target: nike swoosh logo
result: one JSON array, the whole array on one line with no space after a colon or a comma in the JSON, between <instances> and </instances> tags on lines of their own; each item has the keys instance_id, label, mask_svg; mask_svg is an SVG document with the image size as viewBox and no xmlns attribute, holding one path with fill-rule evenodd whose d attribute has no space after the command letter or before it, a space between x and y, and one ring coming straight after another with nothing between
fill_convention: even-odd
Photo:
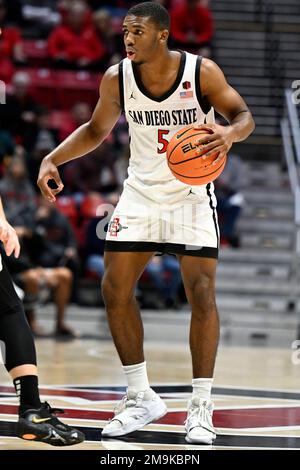
<instances>
[{"instance_id":1,"label":"nike swoosh logo","mask_svg":"<svg viewBox=\"0 0 300 470\"><path fill-rule=\"evenodd\" d=\"M51 420L51 418L37 418L34 416L32 420L33 423L38 424L39 424L46 421Z\"/></svg>"},{"instance_id":2,"label":"nike swoosh logo","mask_svg":"<svg viewBox=\"0 0 300 470\"><path fill-rule=\"evenodd\" d=\"M185 130L185 131L181 133L176 136L177 138L178 139L179 139L187 132L192 128L190 126L189 128Z\"/></svg>"}]
</instances>

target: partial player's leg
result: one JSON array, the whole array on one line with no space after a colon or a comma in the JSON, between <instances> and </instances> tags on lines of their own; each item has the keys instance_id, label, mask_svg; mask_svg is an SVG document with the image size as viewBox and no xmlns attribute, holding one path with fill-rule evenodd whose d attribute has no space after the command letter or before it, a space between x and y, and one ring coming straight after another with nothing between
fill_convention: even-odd
<instances>
[{"instance_id":1,"label":"partial player's leg","mask_svg":"<svg viewBox=\"0 0 300 470\"><path fill-rule=\"evenodd\" d=\"M189 256L180 256L181 271L186 294L192 311L190 330L190 346L192 358L193 372L193 377L211 378L213 374L216 355L219 337L219 321L215 298L215 276L217 264L217 260L212 258L205 258Z\"/></svg>"},{"instance_id":2,"label":"partial player's leg","mask_svg":"<svg viewBox=\"0 0 300 470\"><path fill-rule=\"evenodd\" d=\"M134 295L136 284L146 265L152 256L152 252L107 252L105 254L105 272L102 283L102 292L106 308L110 328L114 342L122 363L128 386L126 395L116 410L115 416L105 427L102 433L103 436L119 436L127 434L141 428L152 421L158 419L166 413L166 406L157 394L150 388L147 375L143 349L143 326L138 306Z\"/></svg>"},{"instance_id":3,"label":"partial player's leg","mask_svg":"<svg viewBox=\"0 0 300 470\"><path fill-rule=\"evenodd\" d=\"M214 367L219 337L219 322L215 299L215 277L217 260L212 258L205 258L189 256L179 256L183 281L187 297L191 307L192 311L190 330L190 348L192 357L193 373L193 395L189 404L188 417L186 423L186 427L187 435L186 440L191 443L204 443L211 444L216 436L212 423L213 404L211 400L211 391Z\"/></svg>"},{"instance_id":4,"label":"partial player's leg","mask_svg":"<svg viewBox=\"0 0 300 470\"><path fill-rule=\"evenodd\" d=\"M36 361L36 353L32 333L25 317L23 307L13 287L7 268L3 264L3 268L0 274L0 339L2 343L5 360L5 367L13 379L17 394L20 400L19 415L19 420L16 426L16 434L23 439L40 441L57 446L71 445L84 441L84 434L64 424L56 418L54 409L47 403L41 403L39 395Z\"/></svg>"},{"instance_id":5,"label":"partial player's leg","mask_svg":"<svg viewBox=\"0 0 300 470\"><path fill-rule=\"evenodd\" d=\"M139 253L133 252L105 252L104 260L105 266L105 273L102 282L102 293L105 304L110 328L117 351L124 366L140 363L144 361L143 342L143 327L137 302L135 298L135 292L136 284L146 265L153 255L152 252Z\"/></svg>"},{"instance_id":6,"label":"partial player's leg","mask_svg":"<svg viewBox=\"0 0 300 470\"><path fill-rule=\"evenodd\" d=\"M56 267L54 268L47 268L43 269L43 275L46 282L52 289L53 295L53 299L56 309L56 324L55 333L57 336L70 337L68 338L76 337L76 332L69 326L65 323L65 319L66 309L71 297L73 277L72 273L70 269L66 267Z\"/></svg>"}]
</instances>

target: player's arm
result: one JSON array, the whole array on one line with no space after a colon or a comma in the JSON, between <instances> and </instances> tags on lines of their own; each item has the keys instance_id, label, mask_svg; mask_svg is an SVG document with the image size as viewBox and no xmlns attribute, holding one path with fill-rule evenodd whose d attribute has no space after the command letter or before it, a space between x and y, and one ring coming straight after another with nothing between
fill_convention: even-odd
<instances>
[{"instance_id":1,"label":"player's arm","mask_svg":"<svg viewBox=\"0 0 300 470\"><path fill-rule=\"evenodd\" d=\"M119 90L118 71L118 64L109 68L104 75L101 81L100 88L100 96L90 121L84 124L77 129L69 136L55 149L42 160L37 183L44 197L53 203L55 200L55 195L63 189L63 184L60 178L57 168L59 165L82 156L92 151L101 144L111 131L118 119L121 113ZM53 178L58 189L51 189L47 183Z\"/></svg>"},{"instance_id":2,"label":"player's arm","mask_svg":"<svg viewBox=\"0 0 300 470\"><path fill-rule=\"evenodd\" d=\"M10 256L14 251L14 256L18 259L20 252L20 246L17 234L13 227L7 222L5 214L3 209L1 197L0 198L0 241L3 241L5 251L7 256Z\"/></svg>"},{"instance_id":3,"label":"player's arm","mask_svg":"<svg viewBox=\"0 0 300 470\"><path fill-rule=\"evenodd\" d=\"M229 122L229 126L222 126L212 123L198 127L211 130L212 134L199 140L199 144L204 144L207 151L206 156L208 156L210 151L215 152L220 151L219 159L228 153L233 143L245 140L254 131L255 125L252 115L245 102L238 92L229 85L221 69L212 61L208 59L203 59L201 64L200 83L202 96L206 97L213 108Z\"/></svg>"}]
</instances>

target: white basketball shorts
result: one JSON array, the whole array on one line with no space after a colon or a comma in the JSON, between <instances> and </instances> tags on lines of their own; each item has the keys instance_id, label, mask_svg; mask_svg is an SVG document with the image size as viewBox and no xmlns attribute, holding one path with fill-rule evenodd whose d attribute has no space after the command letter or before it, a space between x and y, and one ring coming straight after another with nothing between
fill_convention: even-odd
<instances>
[{"instance_id":1,"label":"white basketball shorts","mask_svg":"<svg viewBox=\"0 0 300 470\"><path fill-rule=\"evenodd\" d=\"M213 190L213 186L210 182L206 187L187 187L186 196L172 204L161 204L149 198L145 192L141 193L131 186L126 185L110 220L108 227L105 244L105 251L132 252L149 252L168 253L213 258L218 258L219 238L219 232L216 209L216 200Z\"/></svg>"}]
</instances>

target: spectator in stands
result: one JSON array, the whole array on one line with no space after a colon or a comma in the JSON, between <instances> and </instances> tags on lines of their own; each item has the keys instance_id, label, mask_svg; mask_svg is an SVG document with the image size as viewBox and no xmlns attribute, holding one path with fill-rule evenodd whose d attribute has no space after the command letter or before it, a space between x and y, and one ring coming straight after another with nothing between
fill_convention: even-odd
<instances>
[{"instance_id":1,"label":"spectator in stands","mask_svg":"<svg viewBox=\"0 0 300 470\"><path fill-rule=\"evenodd\" d=\"M49 111L44 106L37 109L37 119L34 127L32 125L31 132L24 135L24 146L27 152L27 165L29 172L30 179L35 187L41 161L45 155L55 148L59 144L58 134L58 130L54 129L49 126Z\"/></svg>"},{"instance_id":2,"label":"spectator in stands","mask_svg":"<svg viewBox=\"0 0 300 470\"><path fill-rule=\"evenodd\" d=\"M156 295L151 303L152 308L163 305L169 308L174 308L178 307L178 299L177 295L181 281L180 267L178 261L174 256L165 255L161 257L155 256L147 266L145 273L148 277L160 296L159 303ZM104 244L105 234L107 230L106 218L104 214L104 217L93 217L86 226L85 235L85 264L86 274L101 279L104 273ZM115 193L111 193L106 199L105 203L108 205L111 204L114 208L118 202L119 194ZM142 296L140 301L144 302Z\"/></svg>"},{"instance_id":3,"label":"spectator in stands","mask_svg":"<svg viewBox=\"0 0 300 470\"><path fill-rule=\"evenodd\" d=\"M87 122L91 118L92 112L91 108L88 103L82 102L77 102L72 108L70 117L63 122L60 129L59 134L59 138L61 142L70 134L80 126Z\"/></svg>"},{"instance_id":4,"label":"spectator in stands","mask_svg":"<svg viewBox=\"0 0 300 470\"><path fill-rule=\"evenodd\" d=\"M21 36L21 32L18 28L14 26L10 26L6 25L6 6L4 0L0 0L0 78L6 82L10 82L14 69L13 63L20 64L25 64L25 57L23 49Z\"/></svg>"},{"instance_id":5,"label":"spectator in stands","mask_svg":"<svg viewBox=\"0 0 300 470\"><path fill-rule=\"evenodd\" d=\"M68 16L71 9L74 4L74 0L59 0L57 6L57 8L61 18L61 24L67 24L68 22ZM83 14L83 24L86 26L90 26L92 21L92 13L89 6L87 1L85 0L81 0L81 3L83 3L85 8Z\"/></svg>"},{"instance_id":6,"label":"spectator in stands","mask_svg":"<svg viewBox=\"0 0 300 470\"><path fill-rule=\"evenodd\" d=\"M103 219L100 217L93 217L87 225L85 233L85 267L87 275L93 275L101 280L104 273L104 237L98 236L97 231L97 227L99 223Z\"/></svg>"},{"instance_id":7,"label":"spectator in stands","mask_svg":"<svg viewBox=\"0 0 300 470\"><path fill-rule=\"evenodd\" d=\"M11 25L16 25L21 28L23 27L23 19L24 21L22 10L22 0L4 0L4 4L6 9L6 22Z\"/></svg>"},{"instance_id":8,"label":"spectator in stands","mask_svg":"<svg viewBox=\"0 0 300 470\"><path fill-rule=\"evenodd\" d=\"M175 47L208 57L211 55L211 43L213 35L213 23L212 14L205 0L184 0L183 4L178 6L171 10L171 39Z\"/></svg>"},{"instance_id":9,"label":"spectator in stands","mask_svg":"<svg viewBox=\"0 0 300 470\"><path fill-rule=\"evenodd\" d=\"M128 142L128 138L127 141L124 145L116 161L114 166L115 172L119 186L119 190L122 191L123 184L128 175L128 167L130 155L130 150Z\"/></svg>"},{"instance_id":10,"label":"spectator in stands","mask_svg":"<svg viewBox=\"0 0 300 470\"><path fill-rule=\"evenodd\" d=\"M56 0L38 0L40 1L32 0L26 0L26 2L23 1L22 13L24 29L29 37L34 38L40 39L48 37L49 34L53 27L59 23L60 19L60 15L58 11L57 12Z\"/></svg>"},{"instance_id":11,"label":"spectator in stands","mask_svg":"<svg viewBox=\"0 0 300 470\"><path fill-rule=\"evenodd\" d=\"M166 308L176 308L178 305L178 298L177 298L179 287L181 283L181 276L179 262L175 256L167 255L161 256L154 256L145 269L145 273L150 277L151 281L156 288L158 293L159 293Z\"/></svg>"},{"instance_id":12,"label":"spectator in stands","mask_svg":"<svg viewBox=\"0 0 300 470\"><path fill-rule=\"evenodd\" d=\"M36 306L39 301L45 301L52 294L56 310L56 324L54 333L57 337L72 338L79 336L65 322L65 311L70 298L72 282L72 273L67 267L44 268L35 265L30 261L26 252L22 249L20 258L8 257L5 256L4 249L1 253L10 272L17 286L25 292L24 307L27 318L34 334L39 335L44 335L36 320Z\"/></svg>"},{"instance_id":13,"label":"spectator in stands","mask_svg":"<svg viewBox=\"0 0 300 470\"><path fill-rule=\"evenodd\" d=\"M24 230L33 230L34 226L35 212L37 207L35 193L33 188L28 178L26 168L23 160L18 157L13 157L7 167L4 177L0 181L0 195L1 195L7 219L11 225L13 225L15 229L20 228L20 232ZM21 232L19 235L22 239Z\"/></svg>"},{"instance_id":14,"label":"spectator in stands","mask_svg":"<svg viewBox=\"0 0 300 470\"><path fill-rule=\"evenodd\" d=\"M1 42L1 46L0 50L1 52L1 56L12 57L17 61L23 61L24 59L22 44L21 33L20 29L8 23L7 6L5 0L0 0L0 24L2 32Z\"/></svg>"},{"instance_id":15,"label":"spectator in stands","mask_svg":"<svg viewBox=\"0 0 300 470\"><path fill-rule=\"evenodd\" d=\"M76 289L80 266L77 249L77 243L73 229L67 218L61 213L50 203L40 197L35 219L35 230L43 240L35 250L35 262L40 266L47 268L62 266L69 268L73 274L73 279L77 282L73 287L76 293Z\"/></svg>"},{"instance_id":16,"label":"spectator in stands","mask_svg":"<svg viewBox=\"0 0 300 470\"><path fill-rule=\"evenodd\" d=\"M239 247L239 237L236 231L236 225L245 201L241 190L245 183L245 169L242 160L237 154L229 154L225 168L222 173L215 182L215 192L218 202L217 206L222 246L230 246L235 248Z\"/></svg>"},{"instance_id":17,"label":"spectator in stands","mask_svg":"<svg viewBox=\"0 0 300 470\"><path fill-rule=\"evenodd\" d=\"M103 44L100 40L91 24L86 24L86 17L87 7L85 3L81 1L74 1L70 7L67 14L66 23L61 25L54 29L49 38L48 43L49 53L55 64L60 67L77 69L88 68L92 68L99 69L104 65L103 62L106 52Z\"/></svg>"},{"instance_id":18,"label":"spectator in stands","mask_svg":"<svg viewBox=\"0 0 300 470\"><path fill-rule=\"evenodd\" d=\"M112 138L113 143L115 151L119 154L122 154L125 148L128 147L129 143L128 129L128 125L124 114L122 113L111 134L110 138Z\"/></svg>"},{"instance_id":19,"label":"spectator in stands","mask_svg":"<svg viewBox=\"0 0 300 470\"><path fill-rule=\"evenodd\" d=\"M8 166L7 171L4 177L0 182L0 194L2 198L4 207L9 223L14 226L22 246L21 256L18 260L12 257L6 258L7 265L11 266L11 272L17 276L17 283L24 289L25 293L31 296L37 296L40 290L46 287L53 290L53 296L57 311L56 334L70 336L74 336L74 332L65 324L64 319L66 305L69 302L72 284L72 273L70 269L64 266L47 269L41 266L37 257L43 246L44 240L42 234L37 231L36 214L38 208L34 191L28 178L24 161L18 157L14 157ZM25 309L27 315L32 327L37 333L37 327L33 307Z\"/></svg>"},{"instance_id":20,"label":"spectator in stands","mask_svg":"<svg viewBox=\"0 0 300 470\"><path fill-rule=\"evenodd\" d=\"M171 8L176 6L177 0L154 0L155 2L163 6L169 11L171 10ZM179 4L181 2L183 1L179 0ZM174 4L175 2L175 6Z\"/></svg>"},{"instance_id":21,"label":"spectator in stands","mask_svg":"<svg viewBox=\"0 0 300 470\"><path fill-rule=\"evenodd\" d=\"M38 108L39 108L38 104L32 97L30 93L30 86L31 84L29 75L25 72L18 71L13 77L13 93L7 96L6 105L4 106L0 106L0 127L1 127L9 131L15 138L17 143L22 143L26 135L31 135L34 130L36 125Z\"/></svg>"},{"instance_id":22,"label":"spectator in stands","mask_svg":"<svg viewBox=\"0 0 300 470\"><path fill-rule=\"evenodd\" d=\"M124 17L124 16L129 8L135 4L136 4L136 0L105 0L101 2L101 6L99 0L87 0L92 9L95 10L99 9L99 6L104 7L104 8L109 10L113 16L118 17Z\"/></svg>"},{"instance_id":23,"label":"spectator in stands","mask_svg":"<svg viewBox=\"0 0 300 470\"><path fill-rule=\"evenodd\" d=\"M76 193L87 194L91 192L102 193L112 192L118 188L119 184L114 165L116 158L112 141L107 140L98 148L88 154L85 158L74 160L65 168L64 176L66 188L72 193Z\"/></svg>"},{"instance_id":24,"label":"spectator in stands","mask_svg":"<svg viewBox=\"0 0 300 470\"><path fill-rule=\"evenodd\" d=\"M84 253L86 274L89 276L96 277L101 279L104 272L104 245L106 232L110 227L110 222L109 224L110 217L119 200L119 191L108 194L102 201L103 206L102 209L102 216L95 216L96 210L93 210L93 214L87 222L84 232ZM111 212L108 212L110 208ZM98 210L100 203L97 209Z\"/></svg>"},{"instance_id":25,"label":"spectator in stands","mask_svg":"<svg viewBox=\"0 0 300 470\"><path fill-rule=\"evenodd\" d=\"M5 166L7 162L12 156L13 155L15 146L14 141L10 133L4 130L0 130L0 178L2 177L4 172Z\"/></svg>"},{"instance_id":26,"label":"spectator in stands","mask_svg":"<svg viewBox=\"0 0 300 470\"><path fill-rule=\"evenodd\" d=\"M55 206L54 206L44 199L40 198L35 220L36 224L36 229L43 238L43 249L36 252L36 257L42 267L66 266L70 267L77 259L77 242L71 226L66 217L57 210Z\"/></svg>"},{"instance_id":27,"label":"spectator in stands","mask_svg":"<svg viewBox=\"0 0 300 470\"><path fill-rule=\"evenodd\" d=\"M106 50L105 61L107 65L113 65L121 61L124 54L124 45L123 38L122 34L117 34L113 26L111 13L106 9L98 9L93 15L93 20L95 28L96 33L99 37L101 41L104 45Z\"/></svg>"}]
</instances>

